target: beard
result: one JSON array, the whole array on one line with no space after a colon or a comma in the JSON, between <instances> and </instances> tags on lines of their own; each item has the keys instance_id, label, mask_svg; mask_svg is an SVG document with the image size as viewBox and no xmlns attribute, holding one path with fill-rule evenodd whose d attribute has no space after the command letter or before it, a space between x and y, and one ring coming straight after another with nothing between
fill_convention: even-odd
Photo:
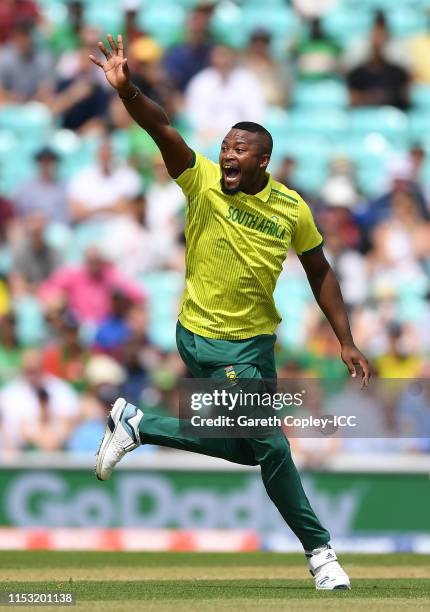
<instances>
[{"instance_id":1,"label":"beard","mask_svg":"<svg viewBox=\"0 0 430 612\"><path fill-rule=\"evenodd\" d=\"M242 185L240 182L237 187L233 188L234 189L227 188L222 177L220 181L221 183L221 188L224 194L229 195L234 195L241 191L242 189Z\"/></svg>"}]
</instances>

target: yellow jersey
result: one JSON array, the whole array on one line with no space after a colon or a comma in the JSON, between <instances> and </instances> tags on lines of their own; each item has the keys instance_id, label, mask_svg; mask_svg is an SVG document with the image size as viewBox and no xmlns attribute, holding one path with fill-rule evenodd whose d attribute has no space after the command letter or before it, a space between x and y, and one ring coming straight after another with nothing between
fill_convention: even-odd
<instances>
[{"instance_id":1,"label":"yellow jersey","mask_svg":"<svg viewBox=\"0 0 430 612\"><path fill-rule=\"evenodd\" d=\"M180 306L179 319L182 325L193 333L210 338L229 340L242 340L262 334L272 334L281 320L273 299L275 286L290 246L301 256L322 247L323 239L315 224L311 211L299 194L276 181L267 172L267 183L261 192L251 195L241 192L231 195L223 193L221 186L221 170L220 165L195 152L191 165L176 180L186 197L186 283Z\"/></svg>"}]
</instances>

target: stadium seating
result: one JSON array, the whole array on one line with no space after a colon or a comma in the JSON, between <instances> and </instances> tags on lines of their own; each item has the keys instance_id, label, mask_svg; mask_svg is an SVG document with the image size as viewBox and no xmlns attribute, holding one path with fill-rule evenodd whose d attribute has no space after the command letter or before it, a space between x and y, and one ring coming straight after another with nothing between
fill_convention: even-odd
<instances>
[{"instance_id":1,"label":"stadium seating","mask_svg":"<svg viewBox=\"0 0 430 612\"><path fill-rule=\"evenodd\" d=\"M415 109L419 109L423 111L430 110L430 86L422 84L414 84L411 89L411 100L412 104Z\"/></svg>"},{"instance_id":2,"label":"stadium seating","mask_svg":"<svg viewBox=\"0 0 430 612\"><path fill-rule=\"evenodd\" d=\"M340 43L345 44L356 38L366 36L371 27L373 17L371 12L358 5L352 8L346 7L341 7L323 16L322 21L323 28L327 35L332 37Z\"/></svg>"},{"instance_id":3,"label":"stadium seating","mask_svg":"<svg viewBox=\"0 0 430 612\"><path fill-rule=\"evenodd\" d=\"M149 334L151 342L166 351L170 351L175 349L175 330L177 315L177 299L183 285L183 279L180 273L173 271L168 271L161 273L148 273L141 279L148 296L149 310Z\"/></svg>"},{"instance_id":4,"label":"stadium seating","mask_svg":"<svg viewBox=\"0 0 430 612\"><path fill-rule=\"evenodd\" d=\"M293 105L302 109L311 107L320 108L336 108L341 109L346 107L348 102L348 92L345 84L340 81L334 80L321 80L323 81L308 83L298 82L294 87L292 99Z\"/></svg>"},{"instance_id":5,"label":"stadium seating","mask_svg":"<svg viewBox=\"0 0 430 612\"><path fill-rule=\"evenodd\" d=\"M391 34L397 37L405 37L414 34L426 31L427 25L427 18L424 12L418 11L416 7L408 6L392 6L387 13L388 23Z\"/></svg>"},{"instance_id":6,"label":"stadium seating","mask_svg":"<svg viewBox=\"0 0 430 612\"><path fill-rule=\"evenodd\" d=\"M380 133L391 142L397 146L404 147L408 137L408 118L406 114L399 110L391 107L385 107L369 108L360 108L354 109L349 112L350 126L351 131L355 134Z\"/></svg>"},{"instance_id":7,"label":"stadium seating","mask_svg":"<svg viewBox=\"0 0 430 612\"><path fill-rule=\"evenodd\" d=\"M334 136L339 133L343 133L348 129L349 123L348 114L340 110L334 108L320 109L300 109L292 109L289 114L289 129L293 132L302 134L309 133L319 134L327 137Z\"/></svg>"},{"instance_id":8,"label":"stadium seating","mask_svg":"<svg viewBox=\"0 0 430 612\"><path fill-rule=\"evenodd\" d=\"M430 138L430 117L429 112L425 110L418 109L410 113L409 135L411 142L416 143L420 143Z\"/></svg>"},{"instance_id":9,"label":"stadium seating","mask_svg":"<svg viewBox=\"0 0 430 612\"><path fill-rule=\"evenodd\" d=\"M138 24L159 42L162 46L169 46L182 39L183 28L186 17L186 13L182 7L172 3L167 6L163 3L157 4L155 3L148 6L145 10L140 12L138 18Z\"/></svg>"}]
</instances>

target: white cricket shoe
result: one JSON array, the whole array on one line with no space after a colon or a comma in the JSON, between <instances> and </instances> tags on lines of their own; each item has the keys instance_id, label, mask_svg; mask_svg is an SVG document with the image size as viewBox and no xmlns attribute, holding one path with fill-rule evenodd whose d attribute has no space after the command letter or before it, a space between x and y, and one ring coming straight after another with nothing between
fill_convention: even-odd
<instances>
[{"instance_id":1,"label":"white cricket shoe","mask_svg":"<svg viewBox=\"0 0 430 612\"><path fill-rule=\"evenodd\" d=\"M123 458L125 454L139 446L141 444L139 434L138 426L143 415L142 411L122 398L118 398L115 402L110 413L107 424L105 433L98 452L95 472L98 479L103 481L108 480L116 464Z\"/></svg>"},{"instance_id":2,"label":"white cricket shoe","mask_svg":"<svg viewBox=\"0 0 430 612\"><path fill-rule=\"evenodd\" d=\"M350 581L348 576L337 561L337 556L332 548L328 547L308 557L309 569L315 580L315 586L317 590L343 590L351 588Z\"/></svg>"}]
</instances>

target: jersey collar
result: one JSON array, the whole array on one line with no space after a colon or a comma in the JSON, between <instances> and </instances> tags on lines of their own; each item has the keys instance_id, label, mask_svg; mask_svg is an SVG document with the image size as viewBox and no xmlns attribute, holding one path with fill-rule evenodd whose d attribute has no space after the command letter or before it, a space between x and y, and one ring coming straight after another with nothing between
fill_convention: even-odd
<instances>
[{"instance_id":1,"label":"jersey collar","mask_svg":"<svg viewBox=\"0 0 430 612\"><path fill-rule=\"evenodd\" d=\"M261 200L265 202L267 202L270 196L272 189L272 184L273 180L271 174L267 172L266 171L267 183L263 189L258 193L253 195L253 197L259 198Z\"/></svg>"}]
</instances>

